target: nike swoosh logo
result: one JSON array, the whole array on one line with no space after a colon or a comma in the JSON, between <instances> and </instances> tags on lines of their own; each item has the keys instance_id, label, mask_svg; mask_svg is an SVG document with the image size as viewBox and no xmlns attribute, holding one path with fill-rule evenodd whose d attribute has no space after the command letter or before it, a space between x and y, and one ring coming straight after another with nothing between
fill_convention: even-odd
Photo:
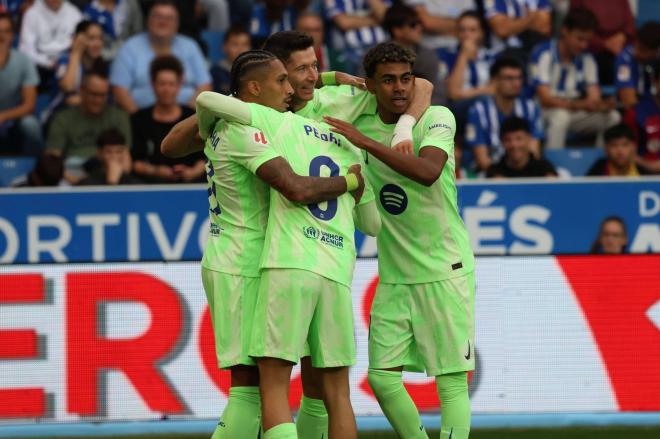
<instances>
[{"instance_id":1,"label":"nike swoosh logo","mask_svg":"<svg viewBox=\"0 0 660 439\"><path fill-rule=\"evenodd\" d=\"M465 355L465 359L468 360L470 359L471 355L471 349L470 342L468 339L468 346L467 355Z\"/></svg>"}]
</instances>

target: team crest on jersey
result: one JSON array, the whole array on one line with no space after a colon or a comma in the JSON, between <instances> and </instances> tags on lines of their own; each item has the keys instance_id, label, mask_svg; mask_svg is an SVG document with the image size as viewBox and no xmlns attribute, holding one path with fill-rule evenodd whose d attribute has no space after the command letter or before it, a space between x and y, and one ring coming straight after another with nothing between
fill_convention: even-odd
<instances>
[{"instance_id":1,"label":"team crest on jersey","mask_svg":"<svg viewBox=\"0 0 660 439\"><path fill-rule=\"evenodd\" d=\"M303 232L306 238L317 240L320 235L320 231L316 228L311 226L304 226L303 228Z\"/></svg>"},{"instance_id":2,"label":"team crest on jersey","mask_svg":"<svg viewBox=\"0 0 660 439\"><path fill-rule=\"evenodd\" d=\"M254 141L257 143L261 143L265 145L268 145L268 141L267 141L263 132L261 131L254 133Z\"/></svg>"},{"instance_id":3,"label":"team crest on jersey","mask_svg":"<svg viewBox=\"0 0 660 439\"><path fill-rule=\"evenodd\" d=\"M408 202L408 197L404 190L399 186L392 184L387 184L381 189L379 198L382 206L387 212L393 215L399 215L406 210Z\"/></svg>"}]
</instances>

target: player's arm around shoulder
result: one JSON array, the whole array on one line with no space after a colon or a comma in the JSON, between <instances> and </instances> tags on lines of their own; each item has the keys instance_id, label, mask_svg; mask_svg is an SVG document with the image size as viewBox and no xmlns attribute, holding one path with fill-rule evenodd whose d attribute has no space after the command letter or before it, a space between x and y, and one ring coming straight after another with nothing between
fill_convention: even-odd
<instances>
[{"instance_id":1,"label":"player's arm around shoulder","mask_svg":"<svg viewBox=\"0 0 660 439\"><path fill-rule=\"evenodd\" d=\"M200 151L204 149L204 143L198 133L197 119L197 115L193 115L179 122L174 126L163 140L161 144L161 152L164 156L172 158L179 158Z\"/></svg>"}]
</instances>

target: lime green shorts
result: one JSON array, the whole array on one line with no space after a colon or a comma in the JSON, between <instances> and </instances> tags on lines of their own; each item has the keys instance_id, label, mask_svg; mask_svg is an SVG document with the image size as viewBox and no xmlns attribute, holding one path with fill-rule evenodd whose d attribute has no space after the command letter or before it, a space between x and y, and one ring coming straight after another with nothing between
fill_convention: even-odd
<instances>
[{"instance_id":1,"label":"lime green shorts","mask_svg":"<svg viewBox=\"0 0 660 439\"><path fill-rule=\"evenodd\" d=\"M475 330L474 313L475 278L473 273L459 277L425 284L378 284L371 310L368 347L370 368L383 369L404 366L405 371L426 372L429 377L456 372L473 370L475 365L474 338Z\"/></svg>"},{"instance_id":2,"label":"lime green shorts","mask_svg":"<svg viewBox=\"0 0 660 439\"><path fill-rule=\"evenodd\" d=\"M308 342L313 366L321 368L348 366L355 364L356 359L351 292L348 286L335 282L310 271L293 269L264 269L261 276L250 347L250 355L254 357L267 357L278 358L297 363L301 357L305 355L305 343Z\"/></svg>"},{"instance_id":3,"label":"lime green shorts","mask_svg":"<svg viewBox=\"0 0 660 439\"><path fill-rule=\"evenodd\" d=\"M250 337L259 283L259 278L246 277L210 270L202 267L202 280L210 310L214 333L216 354L219 368L227 368L238 365L255 365L254 359L248 356Z\"/></svg>"}]
</instances>

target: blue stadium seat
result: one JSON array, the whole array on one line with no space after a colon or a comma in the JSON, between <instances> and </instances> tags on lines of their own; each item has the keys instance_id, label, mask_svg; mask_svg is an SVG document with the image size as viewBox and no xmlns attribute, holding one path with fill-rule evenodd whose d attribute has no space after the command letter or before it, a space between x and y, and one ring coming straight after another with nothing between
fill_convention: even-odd
<instances>
[{"instance_id":1,"label":"blue stadium seat","mask_svg":"<svg viewBox=\"0 0 660 439\"><path fill-rule=\"evenodd\" d=\"M212 65L216 63L225 57L223 50L223 45L224 33L217 31L202 31L201 36L202 40L206 43L207 47L207 56Z\"/></svg>"},{"instance_id":2,"label":"blue stadium seat","mask_svg":"<svg viewBox=\"0 0 660 439\"><path fill-rule=\"evenodd\" d=\"M570 148L551 150L544 150L545 157L554 164L560 175L580 176L584 176L595 161L604 157L604 150L600 148Z\"/></svg>"},{"instance_id":3,"label":"blue stadium seat","mask_svg":"<svg viewBox=\"0 0 660 439\"><path fill-rule=\"evenodd\" d=\"M0 160L0 187L10 186L15 179L28 173L33 168L35 161L35 159L31 157L2 157Z\"/></svg>"},{"instance_id":4,"label":"blue stadium seat","mask_svg":"<svg viewBox=\"0 0 660 439\"><path fill-rule=\"evenodd\" d=\"M640 26L649 21L660 21L660 2L657 0L638 0L637 26Z\"/></svg>"}]
</instances>

